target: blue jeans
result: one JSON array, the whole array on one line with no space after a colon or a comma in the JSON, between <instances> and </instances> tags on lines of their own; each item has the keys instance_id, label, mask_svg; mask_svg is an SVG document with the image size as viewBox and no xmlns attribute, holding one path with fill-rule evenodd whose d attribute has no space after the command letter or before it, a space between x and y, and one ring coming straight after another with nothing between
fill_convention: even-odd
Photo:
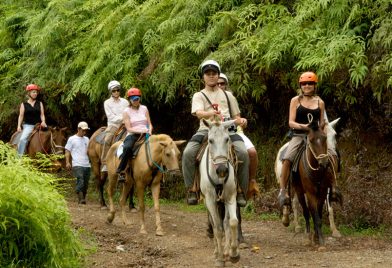
<instances>
[{"instance_id":1,"label":"blue jeans","mask_svg":"<svg viewBox=\"0 0 392 268\"><path fill-rule=\"evenodd\" d=\"M23 124L23 128L19 143L18 144L18 155L21 156L25 153L26 148L28 140L30 136L33 131L35 125Z\"/></svg>"},{"instance_id":2,"label":"blue jeans","mask_svg":"<svg viewBox=\"0 0 392 268\"><path fill-rule=\"evenodd\" d=\"M76 182L76 191L77 193L81 192L83 193L87 193L88 186L91 170L91 168L89 167L85 167L77 166L72 168L72 172L74 177L76 177L77 181Z\"/></svg>"}]
</instances>

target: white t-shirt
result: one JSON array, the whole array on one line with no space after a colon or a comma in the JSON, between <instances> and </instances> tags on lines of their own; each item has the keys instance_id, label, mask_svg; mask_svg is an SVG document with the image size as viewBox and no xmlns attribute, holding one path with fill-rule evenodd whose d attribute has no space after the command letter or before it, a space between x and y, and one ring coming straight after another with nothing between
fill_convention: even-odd
<instances>
[{"instance_id":1,"label":"white t-shirt","mask_svg":"<svg viewBox=\"0 0 392 268\"><path fill-rule=\"evenodd\" d=\"M89 140L89 138L84 136L82 137L76 135L72 135L68 140L65 146L65 149L69 151L71 153L72 159L72 167L80 166L83 167L91 167L87 152Z\"/></svg>"}]
</instances>

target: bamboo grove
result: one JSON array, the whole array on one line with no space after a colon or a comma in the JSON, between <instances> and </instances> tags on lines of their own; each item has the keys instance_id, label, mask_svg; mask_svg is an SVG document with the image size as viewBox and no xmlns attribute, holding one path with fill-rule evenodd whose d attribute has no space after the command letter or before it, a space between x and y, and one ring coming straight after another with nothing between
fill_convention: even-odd
<instances>
[{"instance_id":1,"label":"bamboo grove","mask_svg":"<svg viewBox=\"0 0 392 268\"><path fill-rule=\"evenodd\" d=\"M277 95L286 96L296 94L298 73L305 70L315 70L321 79L321 94L342 112L354 107L366 112L376 109L390 126L392 75L392 5L390 0L332 0L262 1L218 0L207 1L197 0L149 0L145 1L107 0L0 0L0 79L0 119L3 134L6 126L13 126L17 112L17 106L23 98L23 86L29 83L37 83L43 87L47 112L55 120L70 116L82 110L88 120L95 118L95 106L101 106L107 95L107 82L113 79L119 80L126 88L137 86L143 89L145 103L151 106L176 108L180 97L188 103L193 93L200 88L199 65L205 59L213 58L220 62L225 73L229 76L232 89L242 103L252 103L247 112L252 113L270 111ZM279 99L277 105L285 107L288 101L288 97ZM282 111L280 120L288 114ZM368 107L369 103L381 109Z\"/></svg>"}]
</instances>

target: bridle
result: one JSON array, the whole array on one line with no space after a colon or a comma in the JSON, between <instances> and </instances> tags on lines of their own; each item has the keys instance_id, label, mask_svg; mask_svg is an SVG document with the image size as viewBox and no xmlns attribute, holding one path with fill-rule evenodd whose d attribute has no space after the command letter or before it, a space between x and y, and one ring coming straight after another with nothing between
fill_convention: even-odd
<instances>
[{"instance_id":1,"label":"bridle","mask_svg":"<svg viewBox=\"0 0 392 268\"><path fill-rule=\"evenodd\" d=\"M57 144L55 143L53 138L53 134L51 130L49 130L50 132L50 152L53 154L59 155L64 153L65 147ZM49 152L45 149L41 136L41 124L39 127L38 134L40 145L43 150L46 153L44 154L49 154Z\"/></svg>"}]
</instances>

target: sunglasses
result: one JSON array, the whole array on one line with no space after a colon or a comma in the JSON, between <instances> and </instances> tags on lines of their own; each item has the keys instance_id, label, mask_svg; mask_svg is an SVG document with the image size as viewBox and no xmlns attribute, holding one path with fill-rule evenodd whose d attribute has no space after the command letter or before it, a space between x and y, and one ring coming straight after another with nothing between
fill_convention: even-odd
<instances>
[{"instance_id":1,"label":"sunglasses","mask_svg":"<svg viewBox=\"0 0 392 268\"><path fill-rule=\"evenodd\" d=\"M227 84L224 82L220 82L222 83L217 83L218 86L225 86Z\"/></svg>"},{"instance_id":2,"label":"sunglasses","mask_svg":"<svg viewBox=\"0 0 392 268\"><path fill-rule=\"evenodd\" d=\"M112 93L121 91L117 89L115 89L111 91Z\"/></svg>"},{"instance_id":3,"label":"sunglasses","mask_svg":"<svg viewBox=\"0 0 392 268\"><path fill-rule=\"evenodd\" d=\"M317 83L313 82L303 82L302 81L301 86L306 85L314 85Z\"/></svg>"}]
</instances>

